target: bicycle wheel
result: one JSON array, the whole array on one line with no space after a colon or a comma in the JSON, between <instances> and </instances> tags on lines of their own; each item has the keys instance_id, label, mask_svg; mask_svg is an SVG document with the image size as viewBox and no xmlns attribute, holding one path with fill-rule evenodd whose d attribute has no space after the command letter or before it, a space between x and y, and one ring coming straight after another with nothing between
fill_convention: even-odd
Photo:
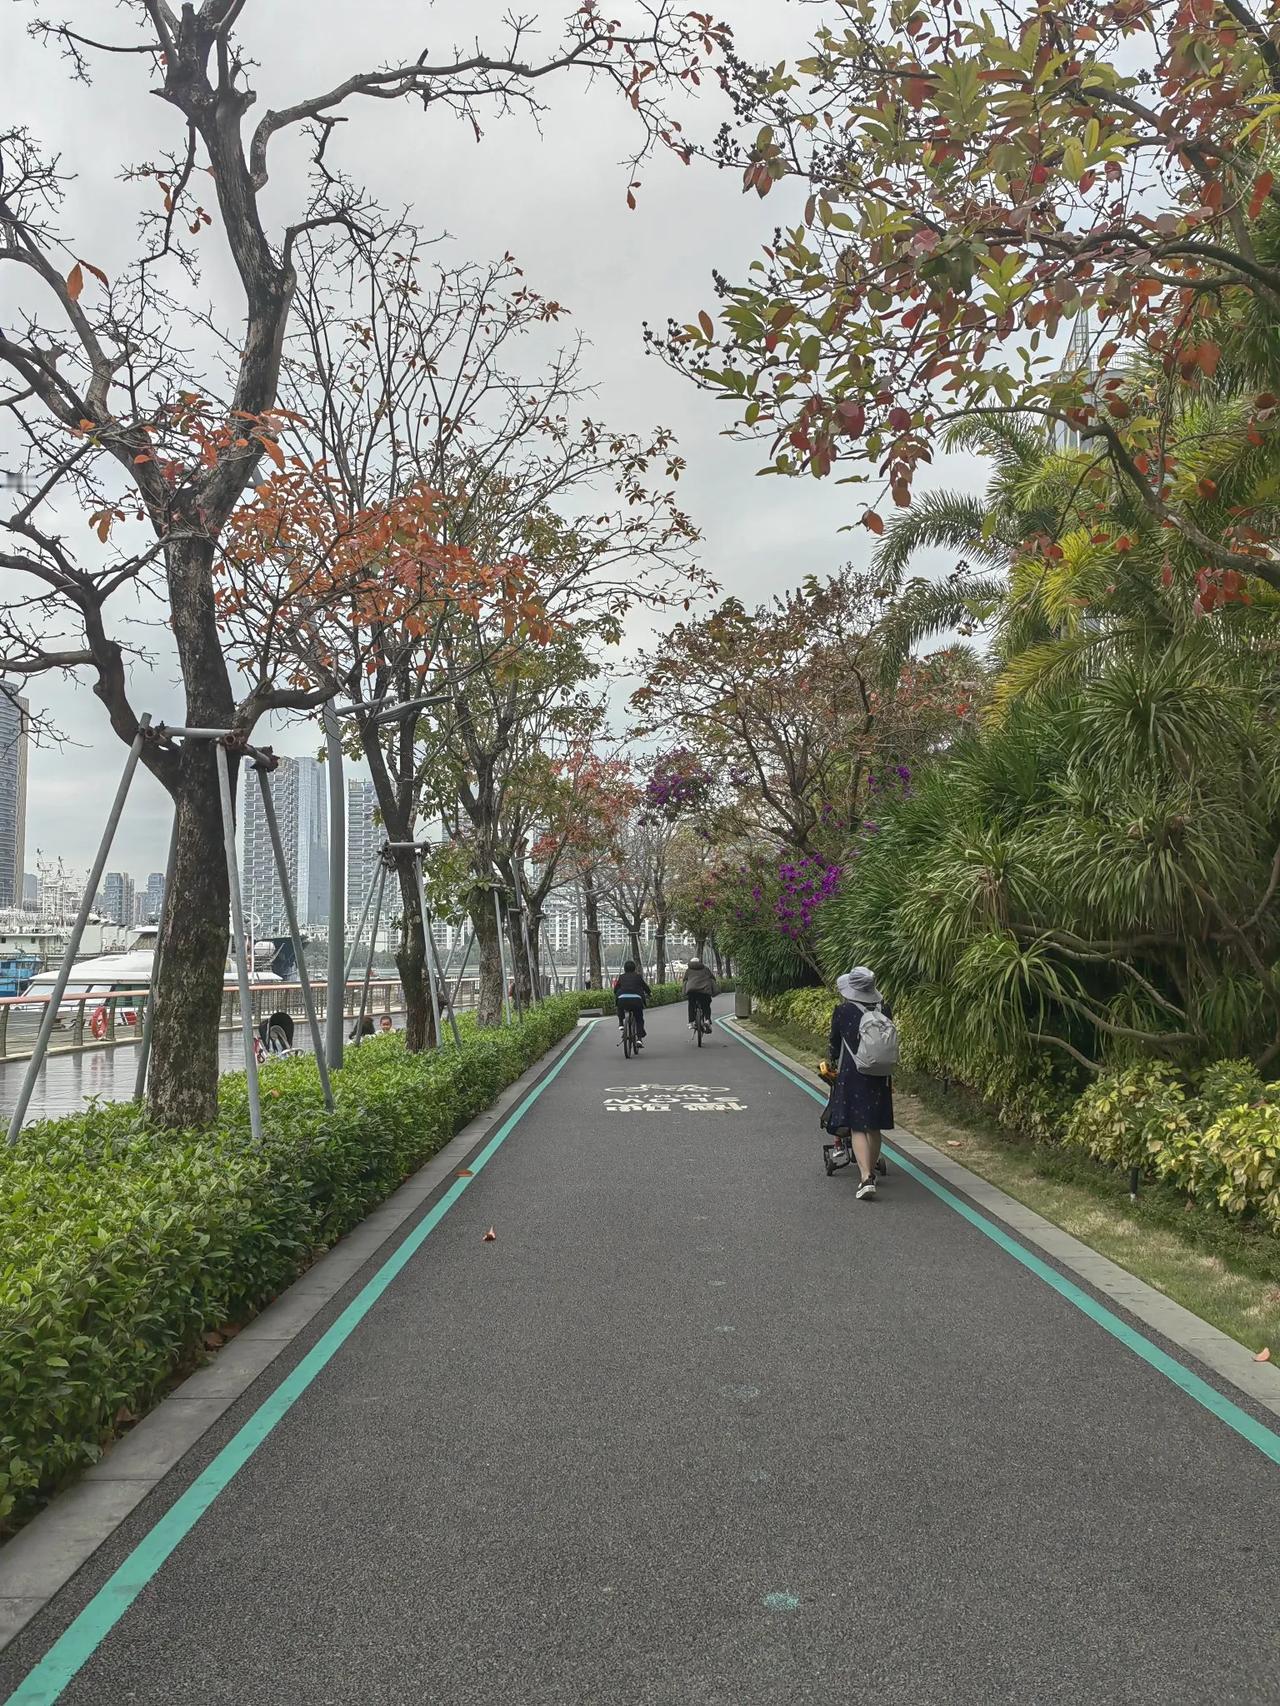
<instances>
[{"instance_id":1,"label":"bicycle wheel","mask_svg":"<svg viewBox=\"0 0 1280 1706\"><path fill-rule=\"evenodd\" d=\"M702 1048L705 1023L700 1014L696 1026L696 1041L698 1049Z\"/></svg>"},{"instance_id":2,"label":"bicycle wheel","mask_svg":"<svg viewBox=\"0 0 1280 1706\"><path fill-rule=\"evenodd\" d=\"M634 1043L634 1022L632 1017L629 1013L624 1017L623 1028L623 1036L624 1058L629 1060L632 1055Z\"/></svg>"}]
</instances>

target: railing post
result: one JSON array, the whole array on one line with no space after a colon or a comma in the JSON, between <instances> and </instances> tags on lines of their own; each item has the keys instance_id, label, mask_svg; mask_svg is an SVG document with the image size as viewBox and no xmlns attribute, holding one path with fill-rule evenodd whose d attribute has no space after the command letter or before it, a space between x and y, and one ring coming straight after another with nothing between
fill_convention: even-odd
<instances>
[{"instance_id":1,"label":"railing post","mask_svg":"<svg viewBox=\"0 0 1280 1706\"><path fill-rule=\"evenodd\" d=\"M0 1010L0 1058L7 1058L7 1038L10 1009L6 1003Z\"/></svg>"}]
</instances>

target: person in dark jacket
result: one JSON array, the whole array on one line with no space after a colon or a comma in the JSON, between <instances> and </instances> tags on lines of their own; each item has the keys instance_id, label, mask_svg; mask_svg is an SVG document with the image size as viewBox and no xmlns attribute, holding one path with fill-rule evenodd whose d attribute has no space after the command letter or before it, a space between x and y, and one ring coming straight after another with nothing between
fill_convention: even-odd
<instances>
[{"instance_id":1,"label":"person in dark jacket","mask_svg":"<svg viewBox=\"0 0 1280 1706\"><path fill-rule=\"evenodd\" d=\"M887 1077L859 1073L855 1061L862 1018L869 1009L880 1006L890 1018L891 1010L876 987L874 975L868 967L855 967L836 981L841 1000L833 1011L828 1048L828 1064L836 1074L826 1118L829 1135L851 1142L861 1177L856 1196L861 1200L875 1199L877 1175L887 1171L881 1158L882 1131L893 1128L892 1081Z\"/></svg>"},{"instance_id":2,"label":"person in dark jacket","mask_svg":"<svg viewBox=\"0 0 1280 1706\"><path fill-rule=\"evenodd\" d=\"M624 964L623 971L613 984L619 1027L621 1029L625 1012L629 1006L634 1008L636 1016L637 1038L642 1042L645 1035L645 1024L644 1013L645 1003L651 994L651 990L644 978L637 970L635 961L628 959Z\"/></svg>"},{"instance_id":3,"label":"person in dark jacket","mask_svg":"<svg viewBox=\"0 0 1280 1706\"><path fill-rule=\"evenodd\" d=\"M694 958L689 963L684 974L682 990L688 1004L688 1021L691 1029L694 1025L697 1016L700 1012L709 1024L711 1016L711 1002L717 991L716 978L700 959Z\"/></svg>"}]
</instances>

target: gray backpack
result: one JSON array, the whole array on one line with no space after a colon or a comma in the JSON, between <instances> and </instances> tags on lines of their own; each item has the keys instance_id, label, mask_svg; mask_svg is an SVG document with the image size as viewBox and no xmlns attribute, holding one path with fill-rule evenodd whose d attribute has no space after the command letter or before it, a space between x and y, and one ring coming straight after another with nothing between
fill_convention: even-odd
<instances>
[{"instance_id":1,"label":"gray backpack","mask_svg":"<svg viewBox=\"0 0 1280 1706\"><path fill-rule=\"evenodd\" d=\"M863 1009L857 1047L852 1059L857 1070L866 1076L889 1077L900 1060L900 1043L896 1026L881 1006Z\"/></svg>"}]
</instances>

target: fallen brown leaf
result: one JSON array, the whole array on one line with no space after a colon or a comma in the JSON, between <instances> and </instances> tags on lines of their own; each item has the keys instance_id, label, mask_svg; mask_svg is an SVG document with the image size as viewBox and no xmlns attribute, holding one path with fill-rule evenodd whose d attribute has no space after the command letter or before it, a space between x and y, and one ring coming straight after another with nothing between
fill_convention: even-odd
<instances>
[{"instance_id":1,"label":"fallen brown leaf","mask_svg":"<svg viewBox=\"0 0 1280 1706\"><path fill-rule=\"evenodd\" d=\"M1269 1347L1263 1347L1255 1356L1253 1360L1256 1362L1266 1362L1270 1361L1271 1355Z\"/></svg>"},{"instance_id":2,"label":"fallen brown leaf","mask_svg":"<svg viewBox=\"0 0 1280 1706\"><path fill-rule=\"evenodd\" d=\"M496 1230L491 1226L485 1233L482 1241L496 1241Z\"/></svg>"}]
</instances>

